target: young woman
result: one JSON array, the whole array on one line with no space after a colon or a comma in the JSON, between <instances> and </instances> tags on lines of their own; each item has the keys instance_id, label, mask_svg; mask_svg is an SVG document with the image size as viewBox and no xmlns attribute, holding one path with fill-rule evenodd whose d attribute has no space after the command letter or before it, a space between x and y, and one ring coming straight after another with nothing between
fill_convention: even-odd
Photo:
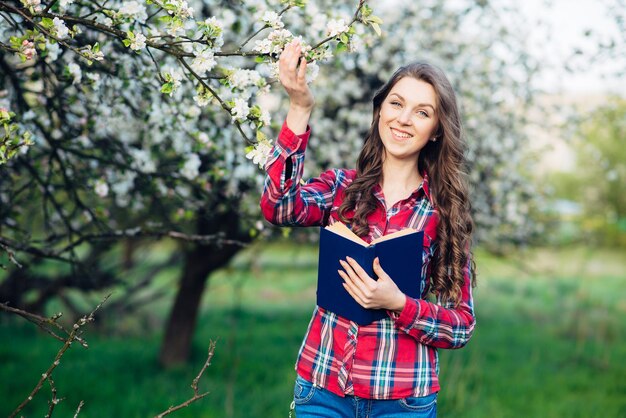
<instances>
[{"instance_id":1,"label":"young woman","mask_svg":"<svg viewBox=\"0 0 626 418\"><path fill-rule=\"evenodd\" d=\"M293 42L286 47L279 60L280 80L291 100L288 114L266 166L267 175L261 206L265 219L277 225L317 226L342 221L366 241L406 228L424 230L424 246L416 249L415 256L423 259L422 277L414 278L422 290L422 298L414 299L402 293L376 260L373 266L377 279L371 277L352 259L341 260L341 273L346 291L364 308L387 310L388 317L362 327L319 306L315 310L298 356L294 401L297 418L318 417L435 417L437 394L439 390L437 348L462 348L471 337L475 323L472 295L474 268L470 250L473 225L464 170L464 145L455 94L442 70L426 63L413 63L400 68L373 98L373 120L357 162L357 170L331 169L302 185L301 180L306 145L311 132L308 123L315 100L305 81L306 61L301 59L301 47ZM429 292L436 296L436 303L426 300Z\"/></svg>"}]
</instances>

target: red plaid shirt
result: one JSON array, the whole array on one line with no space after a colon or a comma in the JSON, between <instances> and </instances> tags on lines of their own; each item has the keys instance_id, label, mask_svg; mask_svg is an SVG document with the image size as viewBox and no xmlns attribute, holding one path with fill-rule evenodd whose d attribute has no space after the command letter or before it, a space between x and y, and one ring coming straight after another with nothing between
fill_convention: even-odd
<instances>
[{"instance_id":1,"label":"red plaid shirt","mask_svg":"<svg viewBox=\"0 0 626 418\"><path fill-rule=\"evenodd\" d=\"M370 217L370 231L366 241L409 227L425 231L424 246L420 249L423 262L421 283L422 299L407 298L405 307L399 315L388 311L388 317L365 326L361 326L322 308L316 307L298 355L296 370L300 376L340 396L351 395L373 399L396 399L412 396L425 396L439 390L437 348L459 348L464 346L472 335L475 323L469 268L465 268L465 278L460 305L433 303L423 299L427 293L431 257L436 250L437 212L431 203L428 188L428 177L424 175L424 182L406 199L387 209L381 187L377 186L372 191L381 203ZM301 185L300 181L303 172L304 154L310 131L296 136L284 123L266 166L267 176L261 202L262 213L267 220L276 225L303 226L325 225L338 220L337 211L342 201L342 192L356 176L356 170L332 169Z\"/></svg>"}]
</instances>

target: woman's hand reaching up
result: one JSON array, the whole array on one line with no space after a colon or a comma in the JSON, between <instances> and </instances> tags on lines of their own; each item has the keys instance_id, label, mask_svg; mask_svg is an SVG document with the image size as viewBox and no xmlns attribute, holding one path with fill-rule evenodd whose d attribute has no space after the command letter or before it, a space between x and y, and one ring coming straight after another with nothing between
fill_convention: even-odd
<instances>
[{"instance_id":1,"label":"woman's hand reaching up","mask_svg":"<svg viewBox=\"0 0 626 418\"><path fill-rule=\"evenodd\" d=\"M290 101L290 105L287 117L287 126L296 134L300 134L305 132L311 112L315 103L313 95L306 82L306 69L307 65L306 61L302 56L302 47L299 42L292 42L286 45L279 59L279 79L288 94Z\"/></svg>"}]
</instances>

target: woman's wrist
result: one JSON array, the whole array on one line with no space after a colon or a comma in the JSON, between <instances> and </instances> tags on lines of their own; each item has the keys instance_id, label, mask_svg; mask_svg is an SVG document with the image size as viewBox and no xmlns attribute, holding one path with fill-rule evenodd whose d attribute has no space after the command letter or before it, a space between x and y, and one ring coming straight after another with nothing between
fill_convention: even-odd
<instances>
[{"instance_id":1,"label":"woman's wrist","mask_svg":"<svg viewBox=\"0 0 626 418\"><path fill-rule=\"evenodd\" d=\"M305 133L308 125L309 119L313 109L313 106L303 106L292 104L290 104L286 119L288 127L297 135Z\"/></svg>"},{"instance_id":2,"label":"woman's wrist","mask_svg":"<svg viewBox=\"0 0 626 418\"><path fill-rule=\"evenodd\" d=\"M403 311L406 304L406 296L404 293L400 292L394 303L393 307L391 310L396 313L399 314Z\"/></svg>"}]
</instances>

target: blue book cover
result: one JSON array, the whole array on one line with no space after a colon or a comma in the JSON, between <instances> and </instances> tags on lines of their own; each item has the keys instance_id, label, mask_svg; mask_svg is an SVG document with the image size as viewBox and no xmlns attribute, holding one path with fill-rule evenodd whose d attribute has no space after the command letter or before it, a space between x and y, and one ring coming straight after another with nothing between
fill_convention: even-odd
<instances>
[{"instance_id":1,"label":"blue book cover","mask_svg":"<svg viewBox=\"0 0 626 418\"><path fill-rule=\"evenodd\" d=\"M423 232L410 229L381 237L368 244L349 230L346 226L340 223L336 223L329 227L321 228L318 266L317 305L355 322L360 325L365 325L388 316L385 309L366 309L359 305L343 287L343 280L336 270L342 269L339 260L345 260L348 255L357 261L370 277L376 278L373 269L374 258L379 257L382 268L398 286L403 293L413 298L421 298L421 280L423 241Z\"/></svg>"}]
</instances>

